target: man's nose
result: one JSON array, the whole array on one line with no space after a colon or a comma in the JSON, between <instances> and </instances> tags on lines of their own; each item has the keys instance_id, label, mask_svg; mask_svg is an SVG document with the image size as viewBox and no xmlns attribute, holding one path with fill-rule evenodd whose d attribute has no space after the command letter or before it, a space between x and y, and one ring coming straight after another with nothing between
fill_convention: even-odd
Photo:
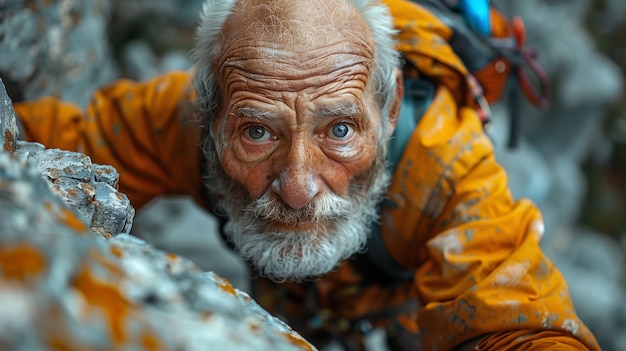
<instances>
[{"instance_id":1,"label":"man's nose","mask_svg":"<svg viewBox=\"0 0 626 351\"><path fill-rule=\"evenodd\" d=\"M319 162L316 163L305 151L303 147L292 147L287 158L283 160L279 174L272 184L272 188L282 199L286 204L295 209L299 209L304 207L311 202L313 198L323 190L323 185L319 175Z\"/></svg>"}]
</instances>

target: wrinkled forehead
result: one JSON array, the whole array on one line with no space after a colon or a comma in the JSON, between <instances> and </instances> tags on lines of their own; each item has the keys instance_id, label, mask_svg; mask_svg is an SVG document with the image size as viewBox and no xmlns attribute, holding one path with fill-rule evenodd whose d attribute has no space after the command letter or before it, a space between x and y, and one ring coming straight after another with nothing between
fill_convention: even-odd
<instances>
[{"instance_id":1,"label":"wrinkled forehead","mask_svg":"<svg viewBox=\"0 0 626 351\"><path fill-rule=\"evenodd\" d=\"M368 26L360 12L345 0L308 0L304 1L286 0L238 0L235 5L232 13L228 18L223 27L221 39L223 47L227 48L232 45L261 45L278 49L286 49L297 52L303 52L337 42L348 42L356 45L369 46L373 51L373 43Z\"/></svg>"}]
</instances>

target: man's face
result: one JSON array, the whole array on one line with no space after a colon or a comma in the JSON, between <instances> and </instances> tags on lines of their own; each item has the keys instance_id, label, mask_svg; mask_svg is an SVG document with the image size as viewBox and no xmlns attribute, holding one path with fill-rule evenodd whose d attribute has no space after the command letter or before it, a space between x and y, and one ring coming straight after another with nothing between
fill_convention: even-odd
<instances>
[{"instance_id":1,"label":"man's face","mask_svg":"<svg viewBox=\"0 0 626 351\"><path fill-rule=\"evenodd\" d=\"M224 49L216 60L216 72L222 96L222 108L212 128L220 164L230 188L222 204L231 221L227 233L243 257L253 261L262 272L277 279L300 278L325 273L364 245L370 221L376 216L376 204L387 183L381 140L381 117L368 82L373 58L373 46L365 24L361 23L349 32L316 34L301 37L297 32L287 40L274 33L246 32L233 28L225 41Z\"/></svg>"}]
</instances>

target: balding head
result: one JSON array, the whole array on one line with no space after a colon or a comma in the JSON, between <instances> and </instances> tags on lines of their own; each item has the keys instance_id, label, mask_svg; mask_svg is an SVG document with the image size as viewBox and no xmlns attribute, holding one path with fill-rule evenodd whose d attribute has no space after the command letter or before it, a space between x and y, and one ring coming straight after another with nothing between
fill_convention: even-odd
<instances>
[{"instance_id":1,"label":"balding head","mask_svg":"<svg viewBox=\"0 0 626 351\"><path fill-rule=\"evenodd\" d=\"M368 39L369 43L363 43L373 47L373 43L368 26L360 12L344 0L311 0L304 3L291 0L240 0L233 6L233 13L227 20L222 28L223 38L217 40L227 42L233 38L241 39L248 38L252 41L268 42L277 48L288 47L294 51L305 52L314 47L326 45L338 41L346 41L351 40L364 41Z\"/></svg>"},{"instance_id":2,"label":"balding head","mask_svg":"<svg viewBox=\"0 0 626 351\"><path fill-rule=\"evenodd\" d=\"M198 106L201 122L205 125L211 125L219 107L218 98L220 94L215 75L217 56L223 52L224 47L236 40L240 43L248 41L249 45L257 45L262 41L270 41L279 48L287 46L305 54L311 47L350 40L360 42L364 45L369 45L373 53L372 70L370 76L372 86L383 117L389 116L397 89L394 71L398 66L398 56L394 48L393 30L392 21L387 8L375 0L302 0L207 0L204 5L196 35L196 46L192 53L196 71L194 82L198 95Z\"/></svg>"}]
</instances>

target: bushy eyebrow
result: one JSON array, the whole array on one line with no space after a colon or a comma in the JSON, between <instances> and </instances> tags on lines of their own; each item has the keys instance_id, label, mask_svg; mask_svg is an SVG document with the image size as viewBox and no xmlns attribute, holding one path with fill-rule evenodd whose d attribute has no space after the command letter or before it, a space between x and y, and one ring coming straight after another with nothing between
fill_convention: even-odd
<instances>
[{"instance_id":1,"label":"bushy eyebrow","mask_svg":"<svg viewBox=\"0 0 626 351\"><path fill-rule=\"evenodd\" d=\"M315 115L319 117L326 117L349 116L353 116L357 115L361 113L361 108L352 102L341 102L343 103L332 104L321 106L315 110Z\"/></svg>"},{"instance_id":2,"label":"bushy eyebrow","mask_svg":"<svg viewBox=\"0 0 626 351\"><path fill-rule=\"evenodd\" d=\"M342 102L340 103L323 105L316 108L314 112L316 117L324 118L328 118L344 116L355 116L361 114L362 110L356 103L350 102ZM279 118L277 113L246 106L235 109L232 114L236 117L258 120L266 120Z\"/></svg>"},{"instance_id":3,"label":"bushy eyebrow","mask_svg":"<svg viewBox=\"0 0 626 351\"><path fill-rule=\"evenodd\" d=\"M236 109L233 113L234 117L254 119L257 120L270 119L274 119L278 117L277 113L267 111L263 111L250 107L241 107Z\"/></svg>"}]
</instances>

